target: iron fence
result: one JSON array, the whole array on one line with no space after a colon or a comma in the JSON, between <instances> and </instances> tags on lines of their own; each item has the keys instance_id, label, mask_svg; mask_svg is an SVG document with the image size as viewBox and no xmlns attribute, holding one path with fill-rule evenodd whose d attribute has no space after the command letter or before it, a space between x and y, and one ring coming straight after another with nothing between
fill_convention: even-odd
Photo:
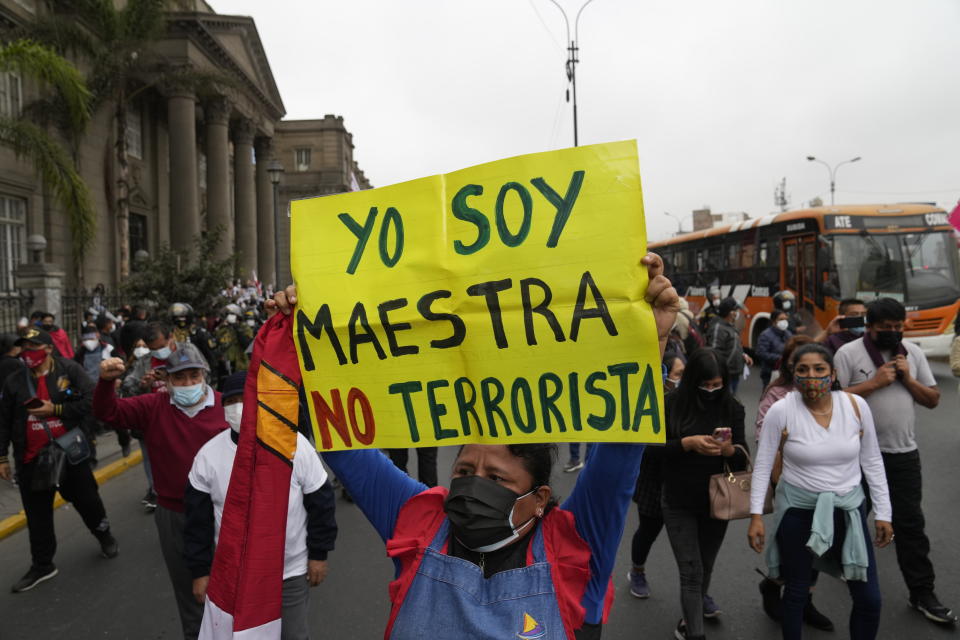
<instances>
[{"instance_id":1,"label":"iron fence","mask_svg":"<svg viewBox=\"0 0 960 640\"><path fill-rule=\"evenodd\" d=\"M16 333L17 323L20 318L29 316L31 310L32 298L29 294L22 292L5 292L0 295L0 332Z\"/></svg>"},{"instance_id":2,"label":"iron fence","mask_svg":"<svg viewBox=\"0 0 960 640\"><path fill-rule=\"evenodd\" d=\"M125 301L119 293L99 290L95 291L75 290L71 291L64 291L61 297L61 315L57 319L57 324L65 330L73 341L78 340L82 328L85 323L95 317L107 311L115 314Z\"/></svg>"}]
</instances>

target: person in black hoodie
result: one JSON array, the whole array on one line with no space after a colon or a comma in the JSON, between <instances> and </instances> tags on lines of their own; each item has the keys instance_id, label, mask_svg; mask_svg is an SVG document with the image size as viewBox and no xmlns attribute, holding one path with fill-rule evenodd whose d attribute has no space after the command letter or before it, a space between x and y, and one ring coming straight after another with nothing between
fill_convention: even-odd
<instances>
[{"instance_id":1,"label":"person in black hoodie","mask_svg":"<svg viewBox=\"0 0 960 640\"><path fill-rule=\"evenodd\" d=\"M723 359L714 349L702 348L690 356L678 387L665 397L666 442L663 452L662 478L663 482L662 505L663 518L680 573L682 617L674 635L679 640L705 638L702 618L719 616L720 609L707 594L713 566L727 529L727 521L711 519L709 504L709 477L723 472L724 460L734 470L746 468L747 453L744 429L745 410L731 393L728 369Z\"/></svg>"}]
</instances>

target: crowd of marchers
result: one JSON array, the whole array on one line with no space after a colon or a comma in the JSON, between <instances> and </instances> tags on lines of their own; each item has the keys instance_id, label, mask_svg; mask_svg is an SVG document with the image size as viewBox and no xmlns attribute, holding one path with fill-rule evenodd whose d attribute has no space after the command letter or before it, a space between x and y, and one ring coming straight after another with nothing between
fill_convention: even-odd
<instances>
[{"instance_id":1,"label":"crowd of marchers","mask_svg":"<svg viewBox=\"0 0 960 640\"><path fill-rule=\"evenodd\" d=\"M768 324L753 350L743 346L737 318L746 309L735 298L711 298L696 316L672 287L657 255L643 258L660 343L666 429L665 446L572 443L562 471L579 474L570 496L558 503L549 485L559 452L556 445L467 445L458 450L448 483L438 482L437 448L417 448L419 479L408 477L406 449L316 453L307 418L303 416L291 478L282 582L282 639L309 638L309 587L323 582L337 533L333 484L358 505L381 537L396 569L386 638L440 637L455 627L466 637L600 638L609 618L616 558L632 496L640 522L632 536L629 593L647 599L658 580L644 569L651 546L665 527L680 578L676 639L706 638L706 621L721 615L723 603L710 595L713 569L731 519L749 519L748 545L763 556L767 569L759 585L762 610L781 624L784 639L801 638L804 625L833 630L835 624L815 607L815 586L820 580L842 579L852 600L848 629L852 639L877 638L882 604L875 554L892 542L912 607L934 623L953 624L957 617L939 599L921 502L922 471L915 434L919 408L935 409L940 394L923 351L902 339L907 310L895 299L842 300L837 318L818 334L799 324L790 291L775 294ZM72 504L106 559L120 552L95 480L97 434L116 429L125 456L134 437L142 451L147 489L142 505L152 514L185 638L197 638L203 624L205 596L240 429L247 367L256 333L278 330L268 316L291 313L297 302L294 288L270 296L237 285L224 292L231 301L216 318L200 317L180 302L152 318L144 308L100 309L77 336L68 336L49 313L38 312L0 342L0 478L17 483L26 515L31 555L30 568L11 590L25 592L56 576L53 505L56 492ZM736 387L757 367L764 388L750 441ZM951 367L960 377L960 337L952 344ZM729 477L743 481L718 493L717 482Z\"/></svg>"}]
</instances>

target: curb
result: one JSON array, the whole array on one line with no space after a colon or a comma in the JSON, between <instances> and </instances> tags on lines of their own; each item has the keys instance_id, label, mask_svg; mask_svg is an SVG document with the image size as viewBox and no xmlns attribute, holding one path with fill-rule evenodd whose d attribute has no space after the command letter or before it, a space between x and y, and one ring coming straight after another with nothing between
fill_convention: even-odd
<instances>
[{"instance_id":1,"label":"curb","mask_svg":"<svg viewBox=\"0 0 960 640\"><path fill-rule=\"evenodd\" d=\"M94 476L98 485L102 485L109 480L123 473L130 468L142 462L142 451L138 449L125 458L122 458L94 471ZM0 520L0 541L26 526L26 519L23 509L17 514ZM57 493L52 507L56 509L66 503L62 497Z\"/></svg>"}]
</instances>

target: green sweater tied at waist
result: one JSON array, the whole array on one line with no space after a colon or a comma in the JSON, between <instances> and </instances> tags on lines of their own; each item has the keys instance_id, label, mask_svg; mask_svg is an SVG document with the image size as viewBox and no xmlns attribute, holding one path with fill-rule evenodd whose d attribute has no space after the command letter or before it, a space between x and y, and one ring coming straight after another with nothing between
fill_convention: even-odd
<instances>
[{"instance_id":1,"label":"green sweater tied at waist","mask_svg":"<svg viewBox=\"0 0 960 640\"><path fill-rule=\"evenodd\" d=\"M791 508L814 510L811 534L806 546L814 555L814 568L845 580L867 581L868 552L859 510L865 498L861 485L842 496L828 491L817 493L800 488L781 480L777 487L774 504L774 525L766 549L765 558L771 579L780 577L780 556L776 534L786 511ZM824 555L834 544L834 509L843 509L846 522L846 534L838 559L835 554Z\"/></svg>"}]
</instances>

